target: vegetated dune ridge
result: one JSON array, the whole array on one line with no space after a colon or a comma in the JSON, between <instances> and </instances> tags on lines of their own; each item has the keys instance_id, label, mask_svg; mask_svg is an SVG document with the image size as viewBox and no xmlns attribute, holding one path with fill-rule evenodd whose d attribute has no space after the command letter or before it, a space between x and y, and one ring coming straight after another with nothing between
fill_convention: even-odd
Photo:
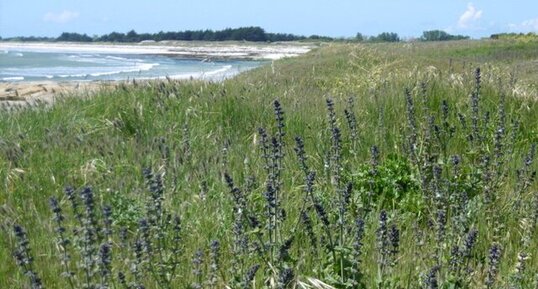
<instances>
[{"instance_id":1,"label":"vegetated dune ridge","mask_svg":"<svg viewBox=\"0 0 538 289\"><path fill-rule=\"evenodd\" d=\"M219 83L158 81L130 84L100 91L91 98L67 98L45 109L6 108L0 115L0 278L0 288L25 288L42 283L45 288L96 288L127 284L126 288L319 288L536 288L538 265L538 196L536 148L538 141L538 105L535 92L536 69L517 69L538 58L538 43L466 41L446 43L388 44L331 44L297 57L283 59Z\"/></svg>"}]
</instances>

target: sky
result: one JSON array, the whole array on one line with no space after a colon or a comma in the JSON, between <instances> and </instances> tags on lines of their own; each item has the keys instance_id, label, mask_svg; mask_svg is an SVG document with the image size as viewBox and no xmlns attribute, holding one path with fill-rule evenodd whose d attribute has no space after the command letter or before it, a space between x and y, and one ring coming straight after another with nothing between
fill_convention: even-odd
<instances>
[{"instance_id":1,"label":"sky","mask_svg":"<svg viewBox=\"0 0 538 289\"><path fill-rule=\"evenodd\" d=\"M486 37L494 33L507 32L538 32L538 0L476 0L471 2L462 0L420 0L414 1L392 0L231 0L93 0L0 0L0 36L5 38L16 36L44 36L55 37L64 32L74 32L95 35L107 34L114 31L127 32L132 29L140 33L153 33L161 31L172 31L210 29L215 30L248 26L259 26L270 32L291 33L301 35L310 35L314 34L336 37L353 37L359 32L365 35L376 35L382 32L395 32L404 38L419 37L423 31L437 29L446 31L452 34L462 34L475 38Z\"/></svg>"}]
</instances>

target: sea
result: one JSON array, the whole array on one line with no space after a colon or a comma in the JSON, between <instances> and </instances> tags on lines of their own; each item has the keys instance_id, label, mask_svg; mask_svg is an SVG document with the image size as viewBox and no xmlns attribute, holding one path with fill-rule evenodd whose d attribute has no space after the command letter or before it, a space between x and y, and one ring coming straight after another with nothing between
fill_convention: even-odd
<instances>
[{"instance_id":1,"label":"sea","mask_svg":"<svg viewBox=\"0 0 538 289\"><path fill-rule=\"evenodd\" d=\"M234 60L188 59L170 55L164 55L128 53L123 53L119 50L98 51L70 51L64 49L60 51L42 49L21 48L17 49L0 50L0 82L39 81L93 81L98 80L111 81L140 79L156 79L169 77L175 79L201 79L219 81L237 74L260 66L263 61Z\"/></svg>"}]
</instances>

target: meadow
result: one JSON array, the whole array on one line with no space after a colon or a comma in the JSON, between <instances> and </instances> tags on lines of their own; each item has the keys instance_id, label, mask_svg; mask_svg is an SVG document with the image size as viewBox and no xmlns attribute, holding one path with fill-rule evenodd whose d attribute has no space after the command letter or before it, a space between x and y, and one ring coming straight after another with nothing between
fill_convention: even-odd
<instances>
[{"instance_id":1,"label":"meadow","mask_svg":"<svg viewBox=\"0 0 538 289\"><path fill-rule=\"evenodd\" d=\"M0 288L435 288L538 288L538 197L536 147L538 140L538 41L483 40L422 43L365 44L325 43L305 55L279 60L222 82L182 81L132 81L88 95L60 99L52 106L3 106L0 121Z\"/></svg>"}]
</instances>

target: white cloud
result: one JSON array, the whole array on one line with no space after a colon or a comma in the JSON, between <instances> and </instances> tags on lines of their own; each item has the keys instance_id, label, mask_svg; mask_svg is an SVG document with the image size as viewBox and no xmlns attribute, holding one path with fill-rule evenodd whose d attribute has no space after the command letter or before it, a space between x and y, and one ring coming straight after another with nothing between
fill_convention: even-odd
<instances>
[{"instance_id":1,"label":"white cloud","mask_svg":"<svg viewBox=\"0 0 538 289\"><path fill-rule=\"evenodd\" d=\"M75 11L64 10L64 11L58 13L50 12L44 15L43 20L46 22L50 22L57 23L61 24L69 22L79 17L79 13Z\"/></svg>"},{"instance_id":2,"label":"white cloud","mask_svg":"<svg viewBox=\"0 0 538 289\"><path fill-rule=\"evenodd\" d=\"M508 25L511 30L518 32L538 32L538 18L533 18L535 19L530 19L522 22L518 24L510 24Z\"/></svg>"},{"instance_id":3,"label":"white cloud","mask_svg":"<svg viewBox=\"0 0 538 289\"><path fill-rule=\"evenodd\" d=\"M468 3L466 11L459 17L458 23L458 27L461 28L469 28L473 26L473 22L474 22L480 19L482 15L482 10L477 10L473 4L472 3Z\"/></svg>"}]
</instances>

